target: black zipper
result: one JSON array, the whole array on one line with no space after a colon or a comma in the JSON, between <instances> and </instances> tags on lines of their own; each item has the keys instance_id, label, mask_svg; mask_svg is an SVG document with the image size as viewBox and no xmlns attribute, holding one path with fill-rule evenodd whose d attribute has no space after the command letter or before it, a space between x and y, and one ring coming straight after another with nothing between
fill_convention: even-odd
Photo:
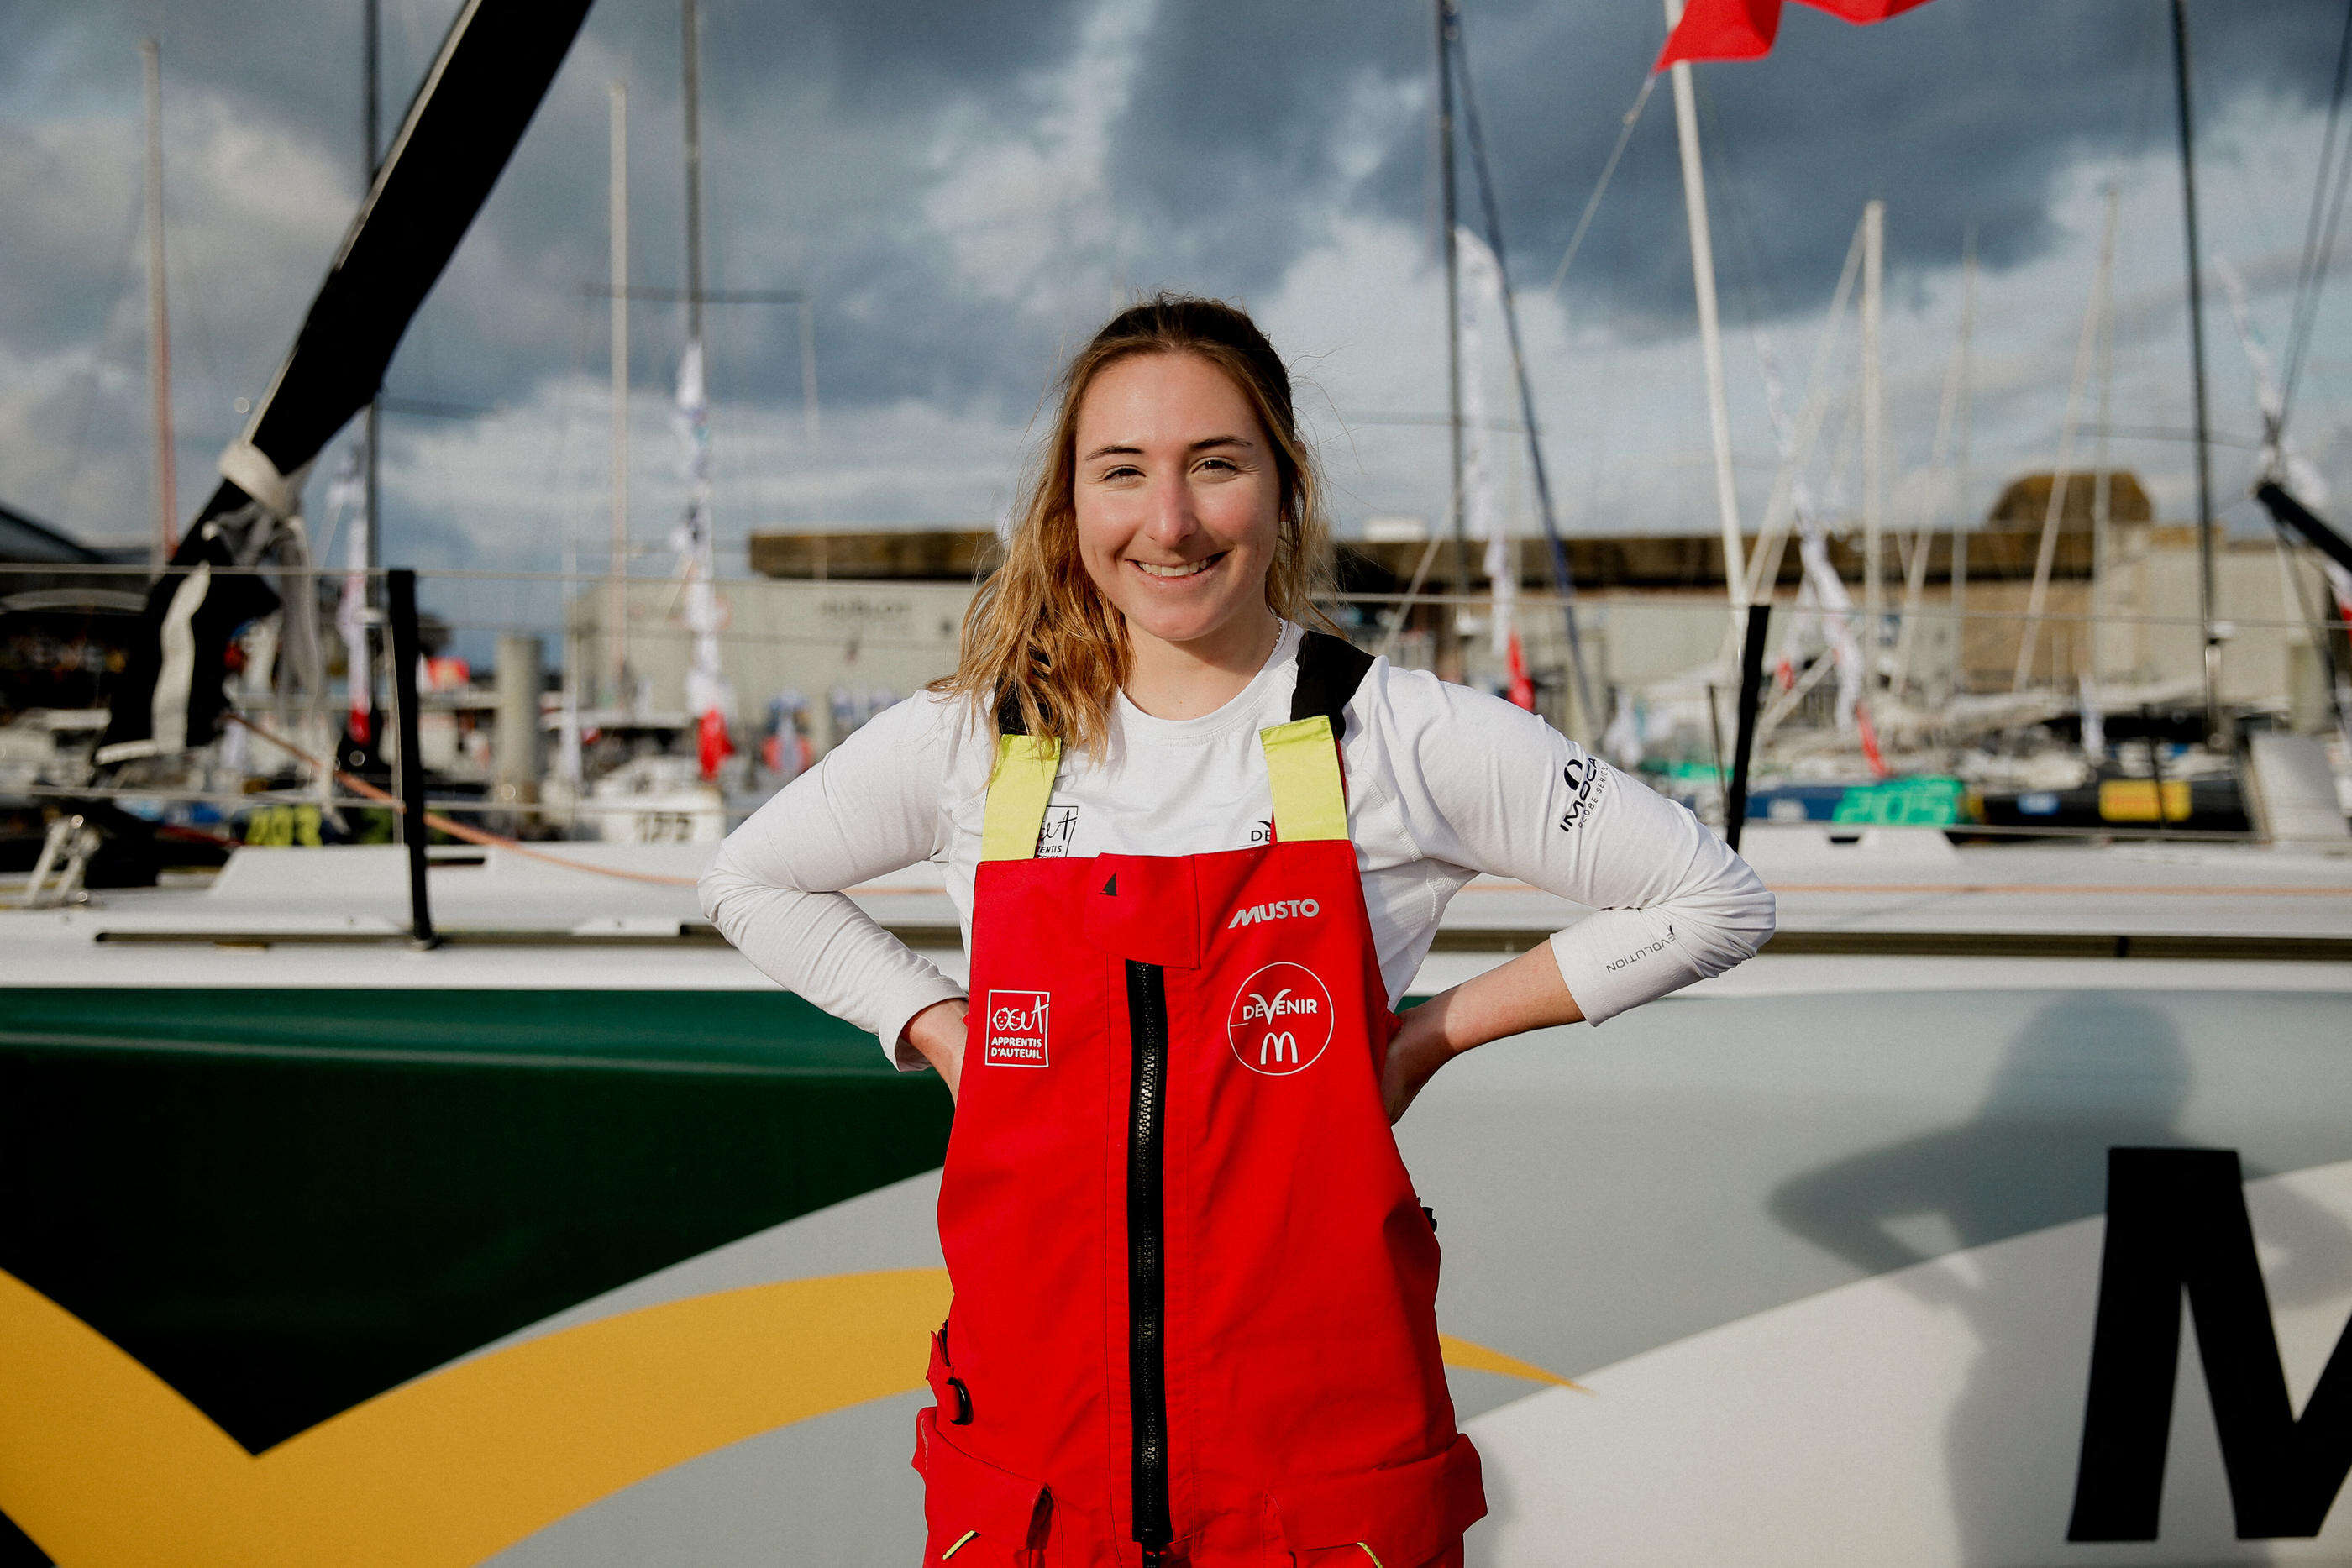
<instances>
[{"instance_id":1,"label":"black zipper","mask_svg":"<svg viewBox=\"0 0 2352 1568\"><path fill-rule=\"evenodd\" d=\"M1129 960L1126 968L1133 1062L1128 1188L1129 1332L1133 1535L1150 1564L1174 1539L1169 1500L1164 1344L1164 1228L1161 1141L1169 1025L1161 967Z\"/></svg>"}]
</instances>

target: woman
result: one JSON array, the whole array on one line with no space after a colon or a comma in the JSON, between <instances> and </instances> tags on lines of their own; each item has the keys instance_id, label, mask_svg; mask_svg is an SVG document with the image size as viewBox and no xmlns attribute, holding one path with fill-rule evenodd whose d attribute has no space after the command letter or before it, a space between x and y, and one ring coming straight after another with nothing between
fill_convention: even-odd
<instances>
[{"instance_id":1,"label":"woman","mask_svg":"<svg viewBox=\"0 0 2352 1568\"><path fill-rule=\"evenodd\" d=\"M733 834L701 883L704 907L726 936L781 984L875 1031L902 1068L934 1068L958 1100L939 1208L955 1306L931 1353L935 1405L918 1419L929 1534L925 1563L1457 1564L1464 1530L1486 1511L1475 1452L1455 1429L1433 1322L1438 1249L1389 1129L1444 1061L1488 1040L1618 1012L1748 957L1771 931L1771 901L1750 871L1692 818L1507 703L1368 657L1305 625L1329 549L1317 477L1278 356L1244 313L1215 301L1162 296L1115 317L1069 365L1052 435L1006 554L967 616L958 672L861 729ZM1450 896L1480 871L1517 877L1601 910L1538 948L1395 1017ZM868 919L838 891L924 858L944 861L971 954L969 995Z\"/></svg>"}]
</instances>

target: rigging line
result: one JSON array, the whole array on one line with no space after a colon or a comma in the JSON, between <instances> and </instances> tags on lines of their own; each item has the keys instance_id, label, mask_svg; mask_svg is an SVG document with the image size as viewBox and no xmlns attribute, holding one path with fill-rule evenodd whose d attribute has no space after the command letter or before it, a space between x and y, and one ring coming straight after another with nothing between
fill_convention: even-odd
<instances>
[{"instance_id":1,"label":"rigging line","mask_svg":"<svg viewBox=\"0 0 2352 1568\"><path fill-rule=\"evenodd\" d=\"M493 847L571 870L654 885L696 886L695 878L632 872L565 858L540 851L513 839L468 826L434 811L421 811L425 826L478 846ZM241 714L230 712L224 718L312 767L330 769L336 780L373 801L404 810L398 796L344 771L273 733Z\"/></svg>"},{"instance_id":2,"label":"rigging line","mask_svg":"<svg viewBox=\"0 0 2352 1568\"><path fill-rule=\"evenodd\" d=\"M1764 322L1778 318L1778 305L1762 263L1756 222L1746 196L1732 139L1723 134L1705 82L1694 76L1695 100L1706 141L1716 149L1722 176L1710 183L1710 206L1719 197L1726 204L1724 228L1748 314L1746 323L1763 382L1767 410L1780 468L1748 565L1750 601L1759 601L1776 581L1789 525L1811 522L1813 510L1801 470L1810 460L1812 434L1827 412L1816 402L1832 346L1841 335L1846 303L1861 262L1864 235L1860 225L1854 229L1807 383L1806 395L1794 427L1788 417L1783 380ZM1769 574L1759 562L1767 552L1772 559Z\"/></svg>"},{"instance_id":3,"label":"rigging line","mask_svg":"<svg viewBox=\"0 0 2352 1568\"><path fill-rule=\"evenodd\" d=\"M94 340L88 339L88 360L80 373L83 383L81 402L73 421L73 434L63 472L46 516L54 526L81 528L75 496L80 487L100 400L107 391L105 372L112 357L118 322L131 319L117 313L110 305L100 320ZM121 236L111 251L117 261L108 280L107 298L118 301L126 290L125 275L136 252L143 224L143 193L134 187ZM61 402L69 393L61 393L55 401Z\"/></svg>"},{"instance_id":4,"label":"rigging line","mask_svg":"<svg viewBox=\"0 0 2352 1568\"><path fill-rule=\"evenodd\" d=\"M2277 431L2283 434L2286 414L2315 320L2320 292L2331 265L2333 247L2343 214L2347 186L2352 186L2352 156L2338 160L2336 185L2315 264L2312 287L2305 313L2296 326L2286 378L2282 388L2282 413L2277 423Z\"/></svg>"},{"instance_id":5,"label":"rigging line","mask_svg":"<svg viewBox=\"0 0 2352 1568\"><path fill-rule=\"evenodd\" d=\"M1567 639L1576 698L1587 725L1597 723L1578 622L1573 604L1575 590L1570 566L1559 535L1510 283L1507 258L1496 196L1466 54L1466 41L1461 38L1457 20L1457 40L1454 54L1460 71L1465 128L1497 276L1504 319L1528 444L1528 455L1556 587L1563 600Z\"/></svg>"},{"instance_id":6,"label":"rigging line","mask_svg":"<svg viewBox=\"0 0 2352 1568\"><path fill-rule=\"evenodd\" d=\"M2285 392L2292 388L2310 325L2316 291L2314 267L2332 167L2339 153L2336 131L2347 78L2347 67L2352 67L2352 5L2348 3L2322 141L2321 157L2294 294L2293 321L2282 384L2283 404Z\"/></svg>"},{"instance_id":7,"label":"rigging line","mask_svg":"<svg viewBox=\"0 0 2352 1568\"><path fill-rule=\"evenodd\" d=\"M1658 78L1655 74L1645 77L1631 108L1623 115L1620 135L1585 205L1562 257L1546 289L1556 299L1574 258L1597 212L1597 208L1625 151Z\"/></svg>"},{"instance_id":8,"label":"rigging line","mask_svg":"<svg viewBox=\"0 0 2352 1568\"><path fill-rule=\"evenodd\" d=\"M1769 387L1777 388L1779 379L1777 365L1763 324L1778 316L1777 302L1764 271L1761 246L1756 237L1758 227L1744 194L1746 188L1733 151L1735 141L1724 135L1704 83L1694 75L1695 99L1708 143L1714 148L1721 176L1711 183L1710 206L1718 192L1726 207L1724 225L1748 313L1747 328ZM1772 414L1785 457L1786 439L1785 422L1776 407ZM1861 235L1858 228L1849 248L1848 268L1857 263Z\"/></svg>"},{"instance_id":9,"label":"rigging line","mask_svg":"<svg viewBox=\"0 0 2352 1568\"><path fill-rule=\"evenodd\" d=\"M1722 225L1733 242L1732 252L1740 268L1740 287L1747 299L1751 329L1774 308L1774 301L1760 264L1761 249L1755 238L1755 226L1744 193L1747 186L1740 177L1735 141L1724 134L1705 83L1695 73L1693 80L1695 100L1705 138L1722 173L1720 178L1710 182L1709 204L1713 212L1718 193L1727 207Z\"/></svg>"}]
</instances>

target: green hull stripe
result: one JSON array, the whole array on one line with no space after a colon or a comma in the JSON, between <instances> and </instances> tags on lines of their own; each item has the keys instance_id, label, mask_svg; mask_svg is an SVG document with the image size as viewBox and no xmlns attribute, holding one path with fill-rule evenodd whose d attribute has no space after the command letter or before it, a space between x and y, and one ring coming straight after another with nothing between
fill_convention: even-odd
<instances>
[{"instance_id":1,"label":"green hull stripe","mask_svg":"<svg viewBox=\"0 0 2352 1568\"><path fill-rule=\"evenodd\" d=\"M0 988L0 1265L108 1336L257 1450L390 1386L586 1299L733 1240L936 1166L943 1156L950 1106L935 1076L897 1072L871 1038L782 992L629 992Z\"/></svg>"}]
</instances>

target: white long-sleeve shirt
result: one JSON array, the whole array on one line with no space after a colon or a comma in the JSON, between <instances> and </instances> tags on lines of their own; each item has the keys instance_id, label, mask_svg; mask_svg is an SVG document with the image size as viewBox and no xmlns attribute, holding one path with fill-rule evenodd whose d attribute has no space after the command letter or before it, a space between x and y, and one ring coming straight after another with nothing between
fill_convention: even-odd
<instances>
[{"instance_id":1,"label":"white long-sleeve shirt","mask_svg":"<svg viewBox=\"0 0 2352 1568\"><path fill-rule=\"evenodd\" d=\"M1534 715L1485 694L1376 660L1347 706L1343 750L1349 824L1380 963L1393 1009L1421 967L1450 898L1479 872L1511 877L1597 910L1549 939L1563 981L1592 1023L1749 958L1773 930L1773 898L1748 865L1683 808L1587 753ZM879 715L773 798L727 839L698 885L702 907L722 933L764 973L822 1008L874 1032L903 1069L924 1065L899 1034L916 1013L964 990L873 920L840 891L922 861L940 862L969 945L985 792L994 752L993 732L967 702L925 692ZM1288 624L1265 666L1239 695L1206 716L1157 719L1119 696L1102 757L1066 752L1051 796L1038 853L1086 857L1106 852L1179 855L1226 851L1268 841L1273 803L1257 731L1289 720L1301 631Z\"/></svg>"}]
</instances>

